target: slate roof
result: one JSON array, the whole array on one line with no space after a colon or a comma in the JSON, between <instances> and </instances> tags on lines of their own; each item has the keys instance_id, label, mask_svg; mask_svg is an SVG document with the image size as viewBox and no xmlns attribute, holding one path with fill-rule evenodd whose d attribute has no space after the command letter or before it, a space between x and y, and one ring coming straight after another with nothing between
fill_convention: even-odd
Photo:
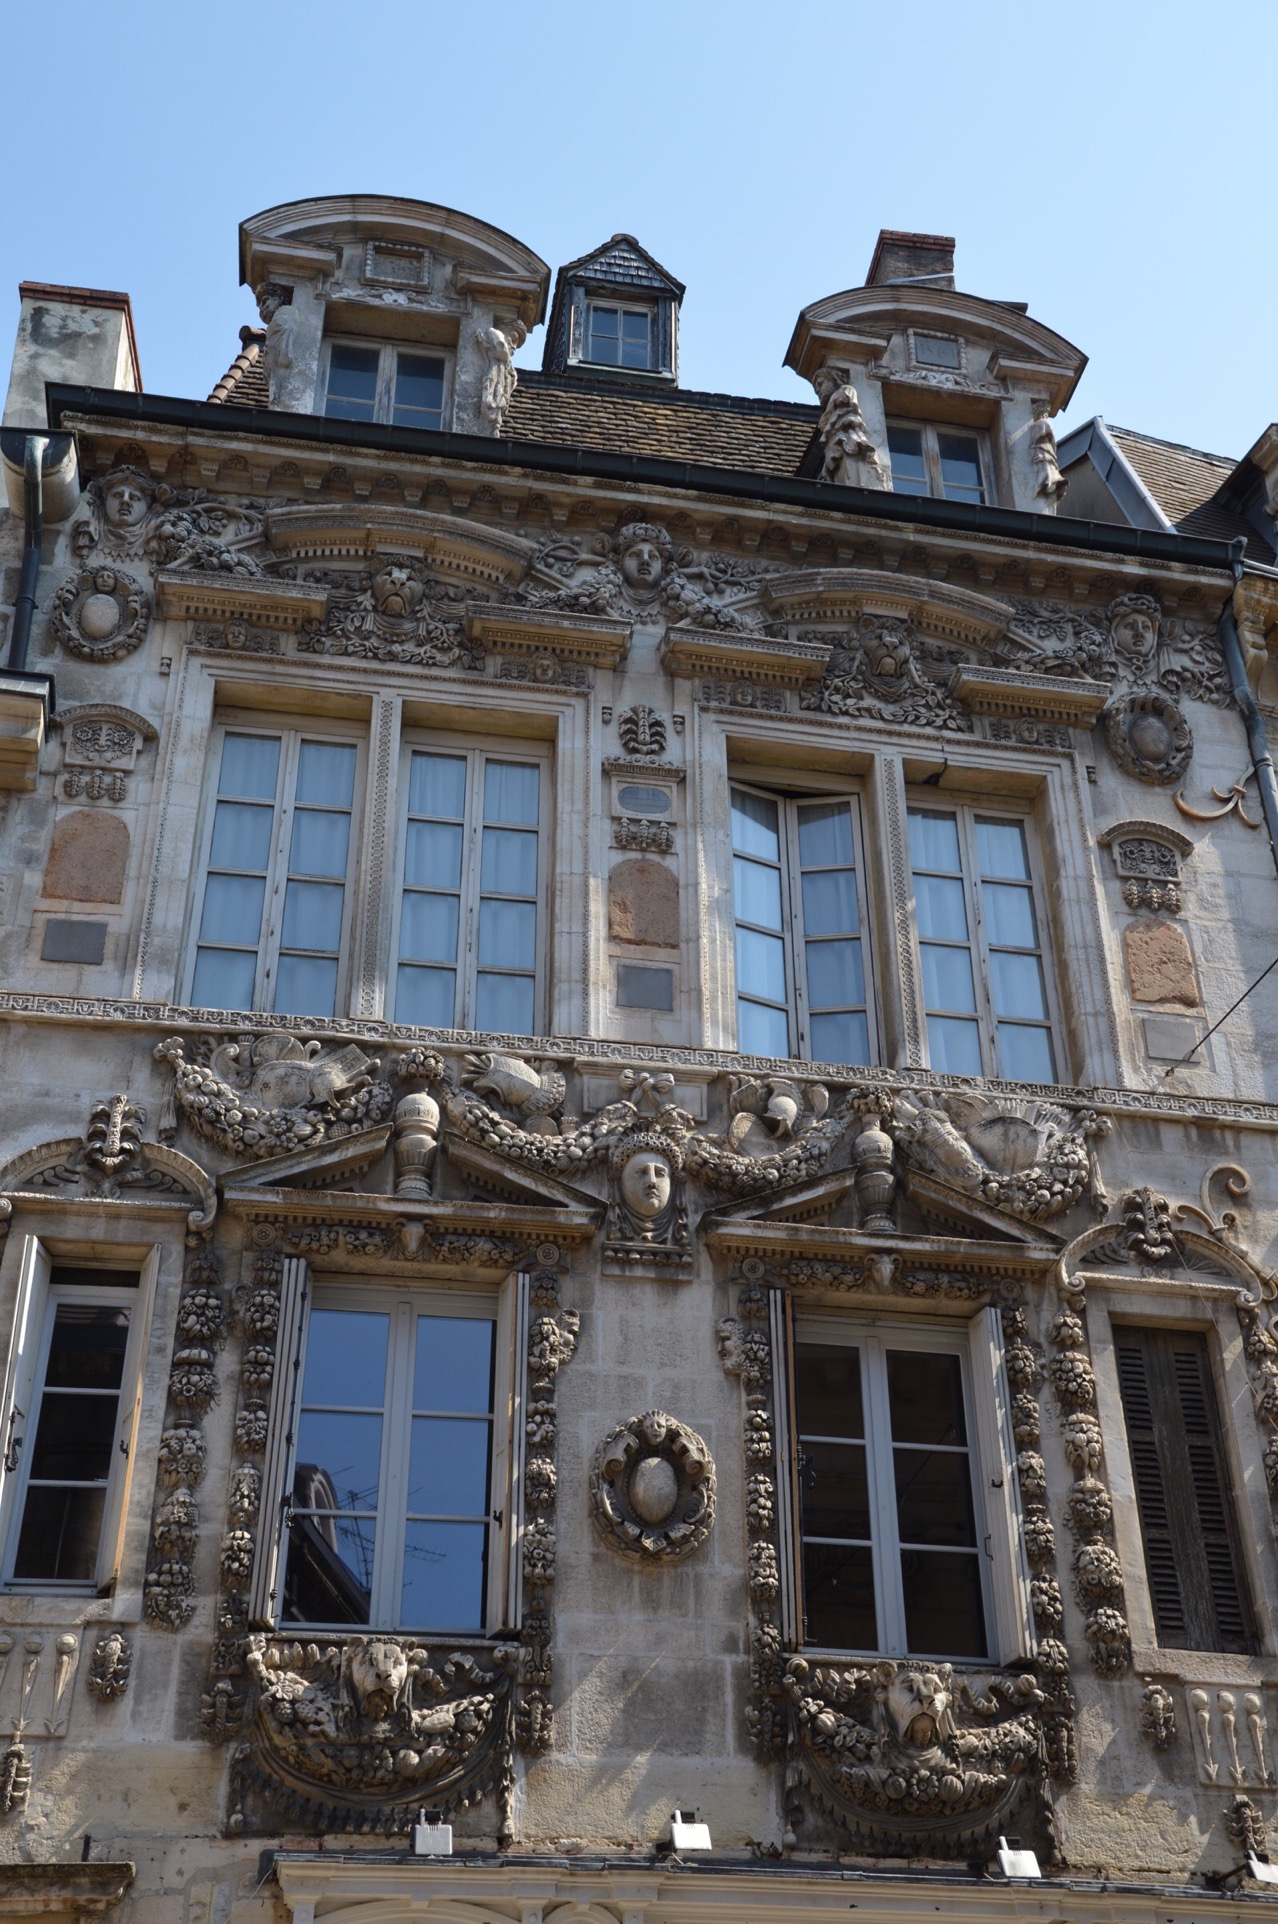
<instances>
[{"instance_id":1,"label":"slate roof","mask_svg":"<svg viewBox=\"0 0 1278 1924\"><path fill-rule=\"evenodd\" d=\"M1149 492L1171 521L1178 525L1184 517L1208 500L1237 465L1237 461L1107 424L1110 435Z\"/></svg>"},{"instance_id":2,"label":"slate roof","mask_svg":"<svg viewBox=\"0 0 1278 1924\"><path fill-rule=\"evenodd\" d=\"M602 449L779 475L794 475L813 435L820 409L813 405L638 386L626 383L556 377L522 369L505 428L513 438L554 444Z\"/></svg>"}]
</instances>

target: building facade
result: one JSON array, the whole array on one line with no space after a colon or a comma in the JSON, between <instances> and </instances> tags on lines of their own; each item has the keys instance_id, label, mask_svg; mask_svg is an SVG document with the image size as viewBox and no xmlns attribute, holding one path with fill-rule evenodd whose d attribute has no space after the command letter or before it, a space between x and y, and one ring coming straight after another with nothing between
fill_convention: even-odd
<instances>
[{"instance_id":1,"label":"building facade","mask_svg":"<svg viewBox=\"0 0 1278 1924\"><path fill-rule=\"evenodd\" d=\"M959 292L948 238L884 232L864 284L803 308L785 358L814 388L811 406L684 391L678 383L682 283L626 234L558 270L480 219L421 202L354 196L273 207L241 227L241 271L262 313L206 402L145 392L127 296L25 283L3 435L0 951L6 1100L0 1125L0 1885L8 1914L286 1924L669 1924L830 1916L1194 1920L1263 1903L1278 1780L1278 1340L1275 986L1278 820L1264 726L1276 703L1278 429L1231 462L1094 421L1055 441L1085 357L1018 304ZM542 370L513 357L546 321Z\"/></svg>"}]
</instances>

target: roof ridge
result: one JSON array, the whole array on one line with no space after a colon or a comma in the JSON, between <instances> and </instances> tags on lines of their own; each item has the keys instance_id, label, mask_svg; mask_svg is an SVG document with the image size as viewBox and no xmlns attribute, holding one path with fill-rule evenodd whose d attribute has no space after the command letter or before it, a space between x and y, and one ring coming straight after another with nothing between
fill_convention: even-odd
<instances>
[{"instance_id":1,"label":"roof ridge","mask_svg":"<svg viewBox=\"0 0 1278 1924\"><path fill-rule=\"evenodd\" d=\"M1237 458L1218 454L1152 435L1140 430L1129 429L1107 421L1105 425L1111 434L1122 434L1150 445L1169 449L1177 452L1191 455L1232 469L1238 465Z\"/></svg>"}]
</instances>

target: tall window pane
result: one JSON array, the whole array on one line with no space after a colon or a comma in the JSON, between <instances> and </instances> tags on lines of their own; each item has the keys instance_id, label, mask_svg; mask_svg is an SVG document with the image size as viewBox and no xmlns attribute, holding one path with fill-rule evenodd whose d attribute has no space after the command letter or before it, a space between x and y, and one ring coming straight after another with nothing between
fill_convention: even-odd
<instances>
[{"instance_id":1,"label":"tall window pane","mask_svg":"<svg viewBox=\"0 0 1278 1924\"><path fill-rule=\"evenodd\" d=\"M868 1469L860 1350L854 1346L797 1344L795 1370L804 1587L807 1641L820 1648L871 1651L881 1648L875 1599L872 1506Z\"/></svg>"},{"instance_id":2,"label":"tall window pane","mask_svg":"<svg viewBox=\"0 0 1278 1924\"><path fill-rule=\"evenodd\" d=\"M274 1008L292 1013L331 1015L335 1013L357 751L350 745L303 741L299 749Z\"/></svg>"},{"instance_id":3,"label":"tall window pane","mask_svg":"<svg viewBox=\"0 0 1278 1924\"><path fill-rule=\"evenodd\" d=\"M974 823L984 925L989 951L990 993L994 1019L997 1072L1008 1079L1055 1082L1056 1072L1044 969L1024 825L1018 821L977 816Z\"/></svg>"},{"instance_id":4,"label":"tall window pane","mask_svg":"<svg viewBox=\"0 0 1278 1924\"><path fill-rule=\"evenodd\" d=\"M298 1426L283 1607L285 1621L370 1624L378 1527L390 1319L387 1314L316 1308L310 1315Z\"/></svg>"},{"instance_id":5,"label":"tall window pane","mask_svg":"<svg viewBox=\"0 0 1278 1924\"><path fill-rule=\"evenodd\" d=\"M325 411L328 416L355 421L372 421L375 417L380 350L367 348L334 342L331 347Z\"/></svg>"},{"instance_id":6,"label":"tall window pane","mask_svg":"<svg viewBox=\"0 0 1278 1924\"><path fill-rule=\"evenodd\" d=\"M257 1007L256 991L268 876L271 867L278 814L283 738L227 733L222 744L209 862L204 890L192 998L197 1006L248 1010Z\"/></svg>"},{"instance_id":7,"label":"tall window pane","mask_svg":"<svg viewBox=\"0 0 1278 1924\"><path fill-rule=\"evenodd\" d=\"M740 1047L751 1053L790 1055L790 1027L785 944L782 938L784 882L781 855L780 805L775 801L743 790L732 791L738 1024Z\"/></svg>"},{"instance_id":8,"label":"tall window pane","mask_svg":"<svg viewBox=\"0 0 1278 1924\"><path fill-rule=\"evenodd\" d=\"M961 842L958 816L947 812L912 809L908 812L923 991L931 1066L945 1073L981 1075L982 1050L968 908L962 872Z\"/></svg>"},{"instance_id":9,"label":"tall window pane","mask_svg":"<svg viewBox=\"0 0 1278 1924\"><path fill-rule=\"evenodd\" d=\"M888 440L893 490L898 493L927 495L930 491L921 430L891 425L888 429Z\"/></svg>"},{"instance_id":10,"label":"tall window pane","mask_svg":"<svg viewBox=\"0 0 1278 1924\"><path fill-rule=\"evenodd\" d=\"M392 420L394 424L437 430L442 426L445 371L445 362L440 358L401 352L395 355L395 376Z\"/></svg>"}]
</instances>

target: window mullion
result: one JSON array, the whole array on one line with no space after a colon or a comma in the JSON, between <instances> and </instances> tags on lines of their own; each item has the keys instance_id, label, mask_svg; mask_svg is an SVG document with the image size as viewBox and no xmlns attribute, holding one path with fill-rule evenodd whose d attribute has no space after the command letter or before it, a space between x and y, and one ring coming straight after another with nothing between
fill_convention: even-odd
<instances>
[{"instance_id":1,"label":"window mullion","mask_svg":"<svg viewBox=\"0 0 1278 1924\"><path fill-rule=\"evenodd\" d=\"M389 1338L390 1350L385 1391L383 1455L385 1470L378 1508L373 1603L369 1614L375 1627L395 1628L400 1620L412 1428L412 1391L415 1356L415 1314L412 1302L402 1300L393 1308Z\"/></svg>"},{"instance_id":2,"label":"window mullion","mask_svg":"<svg viewBox=\"0 0 1278 1924\"><path fill-rule=\"evenodd\" d=\"M882 1339L869 1335L863 1342L863 1388L866 1410L866 1436L869 1477L874 1515L874 1565L876 1604L879 1626L879 1646L887 1655L903 1655L906 1648L904 1601L901 1580L901 1562L895 1497L893 1455L887 1394L886 1355Z\"/></svg>"}]
</instances>

